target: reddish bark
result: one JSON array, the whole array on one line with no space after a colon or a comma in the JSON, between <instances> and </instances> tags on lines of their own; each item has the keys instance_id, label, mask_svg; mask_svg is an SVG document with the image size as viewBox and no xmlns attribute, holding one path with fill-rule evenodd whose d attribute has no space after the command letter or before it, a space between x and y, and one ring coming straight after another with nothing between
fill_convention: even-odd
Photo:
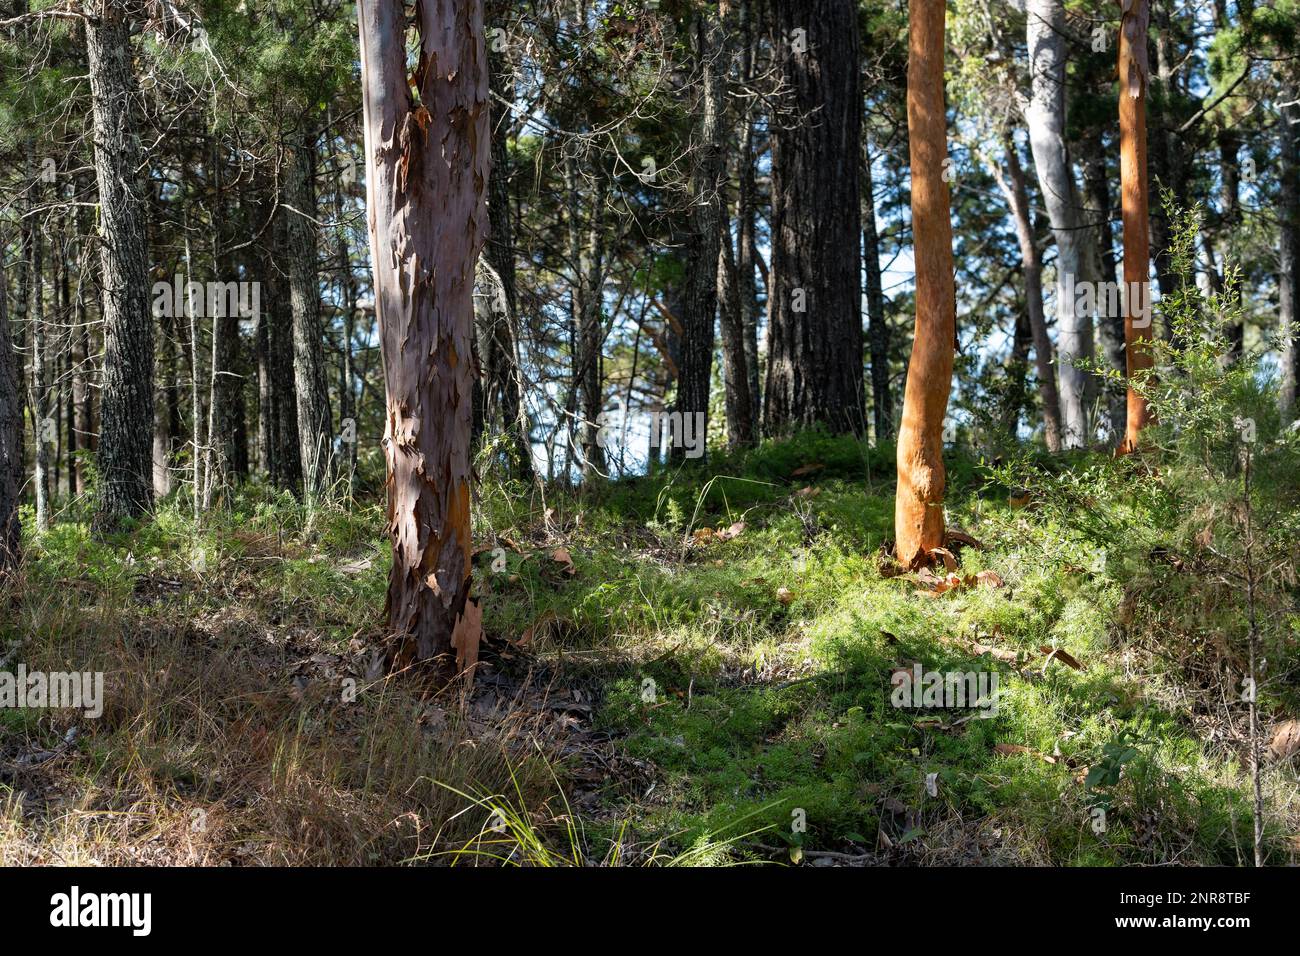
<instances>
[{"instance_id":1,"label":"reddish bark","mask_svg":"<svg viewBox=\"0 0 1300 956\"><path fill-rule=\"evenodd\" d=\"M930 550L942 546L944 535L943 503L945 472L942 457L942 435L951 384L955 336L955 297L949 188L943 177L946 151L946 114L944 101L945 1L941 0L911 0L907 105L911 170L911 202L914 238L916 326L905 391L903 412L897 447L896 551L899 561L909 567L928 562Z\"/></svg>"},{"instance_id":2,"label":"reddish bark","mask_svg":"<svg viewBox=\"0 0 1300 956\"><path fill-rule=\"evenodd\" d=\"M387 398L385 438L389 525L393 557L387 601L388 624L394 639L393 665L432 660L449 672L453 649L461 664L471 665L477 650L479 613L470 595L470 454L474 263L487 233L486 194L490 154L488 69L484 41L482 0L425 0L417 5L418 61L408 83L402 0L362 0L358 3L370 238Z\"/></svg>"},{"instance_id":3,"label":"reddish bark","mask_svg":"<svg viewBox=\"0 0 1300 956\"><path fill-rule=\"evenodd\" d=\"M1146 400L1132 387L1132 379L1137 374L1152 367L1153 361L1149 349L1153 329L1149 274L1149 228L1146 116L1146 96L1148 76L1147 35L1149 16L1149 0L1121 0L1122 13L1119 46L1119 74L1121 86L1119 100L1122 214L1126 365L1130 382L1127 393L1126 434L1118 451L1126 453L1137 449L1140 430L1152 421L1152 416ZM1141 302L1134 302L1136 292Z\"/></svg>"}]
</instances>

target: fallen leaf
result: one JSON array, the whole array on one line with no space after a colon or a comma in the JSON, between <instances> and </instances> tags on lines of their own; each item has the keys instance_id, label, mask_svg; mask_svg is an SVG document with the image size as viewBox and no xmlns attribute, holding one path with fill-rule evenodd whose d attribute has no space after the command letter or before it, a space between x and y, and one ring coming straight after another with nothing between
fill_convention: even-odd
<instances>
[{"instance_id":1,"label":"fallen leaf","mask_svg":"<svg viewBox=\"0 0 1300 956\"><path fill-rule=\"evenodd\" d=\"M1003 587L1005 584L1004 580L996 572L989 570L985 570L976 573L975 578L978 583L987 586L995 588Z\"/></svg>"},{"instance_id":2,"label":"fallen leaf","mask_svg":"<svg viewBox=\"0 0 1300 956\"><path fill-rule=\"evenodd\" d=\"M777 599L784 605L789 605L794 599L794 593L785 587L778 587L776 594Z\"/></svg>"},{"instance_id":3,"label":"fallen leaf","mask_svg":"<svg viewBox=\"0 0 1300 956\"><path fill-rule=\"evenodd\" d=\"M552 560L563 565L563 571L571 576L576 575L576 569L573 564L572 558L567 549L561 547L552 551L550 556Z\"/></svg>"},{"instance_id":4,"label":"fallen leaf","mask_svg":"<svg viewBox=\"0 0 1300 956\"><path fill-rule=\"evenodd\" d=\"M937 557L942 560L944 566L947 571L956 571L958 564L955 555L950 551L945 548L939 547L931 550L929 553L932 558Z\"/></svg>"},{"instance_id":5,"label":"fallen leaf","mask_svg":"<svg viewBox=\"0 0 1300 956\"><path fill-rule=\"evenodd\" d=\"M717 531L715 535L718 540L725 541L733 539L743 532L746 526L744 521L739 521L734 523L727 529Z\"/></svg>"},{"instance_id":6,"label":"fallen leaf","mask_svg":"<svg viewBox=\"0 0 1300 956\"><path fill-rule=\"evenodd\" d=\"M537 631L550 622L558 619L556 612L552 610L548 610L541 615L533 624L529 626L517 641L511 642L518 647L523 647L530 643L536 635Z\"/></svg>"},{"instance_id":7,"label":"fallen leaf","mask_svg":"<svg viewBox=\"0 0 1300 956\"><path fill-rule=\"evenodd\" d=\"M794 492L796 497L807 498L815 497L820 493L820 489L810 486L806 486Z\"/></svg>"},{"instance_id":8,"label":"fallen leaf","mask_svg":"<svg viewBox=\"0 0 1300 956\"><path fill-rule=\"evenodd\" d=\"M950 546L954 544L973 547L978 550L985 550L985 545L974 537L964 532L954 529L949 529L945 534L945 545Z\"/></svg>"},{"instance_id":9,"label":"fallen leaf","mask_svg":"<svg viewBox=\"0 0 1300 956\"><path fill-rule=\"evenodd\" d=\"M1055 649L1049 646L1040 646L1040 651L1048 656L1049 660L1055 658L1073 669L1082 671L1084 669L1077 659L1064 650L1057 648Z\"/></svg>"},{"instance_id":10,"label":"fallen leaf","mask_svg":"<svg viewBox=\"0 0 1300 956\"><path fill-rule=\"evenodd\" d=\"M813 462L801 466L797 468L790 473L790 477L800 477L813 474L824 469L825 465L820 462Z\"/></svg>"},{"instance_id":11,"label":"fallen leaf","mask_svg":"<svg viewBox=\"0 0 1300 956\"><path fill-rule=\"evenodd\" d=\"M1286 759L1300 751L1300 721L1292 719L1283 722L1277 726L1268 746L1269 755L1275 759Z\"/></svg>"}]
</instances>

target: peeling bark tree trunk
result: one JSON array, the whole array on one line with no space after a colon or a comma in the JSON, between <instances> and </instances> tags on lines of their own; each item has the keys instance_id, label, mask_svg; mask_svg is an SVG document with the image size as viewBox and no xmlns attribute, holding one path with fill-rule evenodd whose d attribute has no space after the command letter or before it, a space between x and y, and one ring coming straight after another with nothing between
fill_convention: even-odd
<instances>
[{"instance_id":1,"label":"peeling bark tree trunk","mask_svg":"<svg viewBox=\"0 0 1300 956\"><path fill-rule=\"evenodd\" d=\"M470 596L470 451L474 265L484 239L490 142L486 51L484 47L482 0L427 0L416 8L419 54L412 80L418 100L408 84L404 43L405 19L401 0L362 0L358 4L369 220L376 305L387 389L385 438L389 529L394 553L387 600L388 624L397 641L393 663L401 667L415 660L437 660L444 669L454 648L460 665L470 666L476 658L481 613Z\"/></svg>"},{"instance_id":2,"label":"peeling bark tree trunk","mask_svg":"<svg viewBox=\"0 0 1300 956\"><path fill-rule=\"evenodd\" d=\"M897 444L896 553L901 564L911 568L927 562L932 549L943 546L945 472L942 457L942 434L951 385L955 336L955 293L949 190L943 176L947 154L944 92L945 0L911 0L909 7L909 53L907 99L915 270L916 327L906 384L902 420Z\"/></svg>"},{"instance_id":3,"label":"peeling bark tree trunk","mask_svg":"<svg viewBox=\"0 0 1300 956\"><path fill-rule=\"evenodd\" d=\"M1006 159L1006 175L995 169L995 175L1007 201L1014 221L1024 270L1026 308L1035 356L1035 367L1043 413L1046 446L1050 452L1058 452L1061 447L1060 405L1053 359L1053 350L1046 326L1042 294L1042 266L1040 253L1034 240L1025 178L1014 142L1009 138L1003 142Z\"/></svg>"},{"instance_id":4,"label":"peeling bark tree trunk","mask_svg":"<svg viewBox=\"0 0 1300 956\"><path fill-rule=\"evenodd\" d=\"M332 458L332 425L323 356L319 282L317 267L317 225L313 220L316 210L314 187L314 148L303 135L294 145L286 173L286 202L294 208L283 210L289 255L289 281L292 316L293 365L297 399L297 423L303 482L303 498L313 503L329 482Z\"/></svg>"},{"instance_id":5,"label":"peeling bark tree trunk","mask_svg":"<svg viewBox=\"0 0 1300 956\"><path fill-rule=\"evenodd\" d=\"M153 323L148 300L145 223L146 207L139 178L140 148L131 113L136 87L130 52L130 24L123 0L95 0L85 27L94 125L94 153L100 203L105 345L98 461L100 480L93 526L98 533L114 531L124 518L140 515L152 507L152 448L154 349Z\"/></svg>"},{"instance_id":6,"label":"peeling bark tree trunk","mask_svg":"<svg viewBox=\"0 0 1300 956\"><path fill-rule=\"evenodd\" d=\"M1089 374L1075 364L1094 358L1092 314L1077 314L1073 289L1079 283L1094 283L1099 279L1091 228L1086 227L1071 166L1065 138L1066 105L1065 98L1066 42L1063 0L1027 0L1027 37L1032 93L1025 113L1035 167L1057 246L1057 293L1059 380L1064 445L1068 448L1080 448L1089 440Z\"/></svg>"},{"instance_id":7,"label":"peeling bark tree trunk","mask_svg":"<svg viewBox=\"0 0 1300 956\"><path fill-rule=\"evenodd\" d=\"M1148 344L1152 337L1149 242L1150 219L1148 205L1146 113L1145 107L1148 77L1147 34L1149 13L1148 0L1121 0L1122 14L1119 44L1119 105L1124 273L1125 347L1129 380L1126 431L1120 450L1129 453L1137 448L1140 430L1148 424L1152 417L1146 401L1132 386L1134 376L1153 367Z\"/></svg>"},{"instance_id":8,"label":"peeling bark tree trunk","mask_svg":"<svg viewBox=\"0 0 1300 956\"><path fill-rule=\"evenodd\" d=\"M0 575L13 571L18 566L21 556L21 533L19 505L23 476L23 452L22 403L17 360L10 333L7 305L8 291L2 256L0 256Z\"/></svg>"},{"instance_id":9,"label":"peeling bark tree trunk","mask_svg":"<svg viewBox=\"0 0 1300 956\"><path fill-rule=\"evenodd\" d=\"M771 132L772 204L772 264L767 381L764 397L764 429L770 436L783 437L799 428L822 424L837 432L865 432L863 345L860 291L860 164L861 107L857 3L852 0L776 0L773 6L773 40L783 81L790 92Z\"/></svg>"}]
</instances>

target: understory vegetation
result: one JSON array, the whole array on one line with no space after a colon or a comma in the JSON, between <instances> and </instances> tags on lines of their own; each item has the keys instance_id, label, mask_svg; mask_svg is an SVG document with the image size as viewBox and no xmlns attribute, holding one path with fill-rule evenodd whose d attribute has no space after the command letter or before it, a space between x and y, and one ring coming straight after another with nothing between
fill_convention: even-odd
<instances>
[{"instance_id":1,"label":"understory vegetation","mask_svg":"<svg viewBox=\"0 0 1300 956\"><path fill-rule=\"evenodd\" d=\"M249 486L200 529L176 502L150 521L100 544L89 536L81 501L69 502L49 533L31 540L23 574L6 587L2 654L35 668L105 671L105 713L95 721L70 712L0 711L0 840L6 863L465 864L861 863L1238 864L1251 859L1252 795L1242 678L1248 663L1241 593L1213 565L1224 544L1223 512L1195 524L1177 518L1198 489L1190 472L1084 454L1051 472L1020 462L1024 485L1006 484L1013 466L950 455L948 517L959 574L902 574L882 548L892 530L892 451L814 432L738 455L566 493L486 479L475 504L477 587L484 600L485 639L476 680L433 693L415 674L386 675L369 651L381 632L389 550L363 462L362 498L305 513L292 497ZM1268 734L1298 710L1294 543L1289 565L1258 590L1264 647L1259 701ZM924 671L997 673L996 708L894 707L891 674L919 663ZM1292 862L1300 825L1295 761L1283 740L1262 766L1267 862ZM1295 483L1256 484L1257 501L1293 515L1277 534L1294 542ZM1298 463L1295 438L1272 441L1277 466Z\"/></svg>"}]
</instances>

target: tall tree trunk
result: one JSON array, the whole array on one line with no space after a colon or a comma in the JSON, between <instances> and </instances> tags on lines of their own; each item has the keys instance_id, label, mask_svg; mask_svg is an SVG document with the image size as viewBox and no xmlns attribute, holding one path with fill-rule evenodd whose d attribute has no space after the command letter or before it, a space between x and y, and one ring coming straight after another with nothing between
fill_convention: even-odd
<instances>
[{"instance_id":1,"label":"tall tree trunk","mask_svg":"<svg viewBox=\"0 0 1300 956\"><path fill-rule=\"evenodd\" d=\"M772 265L767 382L764 399L764 429L772 436L785 436L799 428L821 423L835 432L865 432L863 345L860 291L860 215L861 117L858 10L855 0L773 0L774 42L784 85L790 92L780 116L775 117L771 135L772 197Z\"/></svg>"},{"instance_id":2,"label":"tall tree trunk","mask_svg":"<svg viewBox=\"0 0 1300 956\"><path fill-rule=\"evenodd\" d=\"M944 178L947 142L944 76L946 3L942 0L910 0L907 106L912 184L911 197L915 269L916 329L909 363L897 449L897 482L895 528L897 558L906 568L928 563L932 549L943 546L945 533L943 503L946 474L942 457L942 435L951 386L956 330L955 293L949 187Z\"/></svg>"},{"instance_id":3,"label":"tall tree trunk","mask_svg":"<svg viewBox=\"0 0 1300 956\"><path fill-rule=\"evenodd\" d=\"M293 146L286 174L286 203L293 208L283 210L289 258L289 283L292 318L293 368L297 405L297 424L304 498L309 504L315 502L328 483L332 469L333 433L323 354L317 251L316 201L314 187L314 147L308 134L301 134Z\"/></svg>"},{"instance_id":4,"label":"tall tree trunk","mask_svg":"<svg viewBox=\"0 0 1300 956\"><path fill-rule=\"evenodd\" d=\"M1100 128L1089 131L1083 140L1083 178L1087 220L1096 225L1094 230L1097 241L1097 260L1100 264L1099 278L1108 282L1116 281L1116 266L1110 221L1112 213L1105 149ZM1108 365L1121 375L1126 373L1123 314L1117 311L1103 313L1099 310L1097 317L1097 331ZM1117 437L1125 429L1126 399L1119 387L1107 385L1105 391L1106 408L1110 434Z\"/></svg>"},{"instance_id":5,"label":"tall tree trunk","mask_svg":"<svg viewBox=\"0 0 1300 956\"><path fill-rule=\"evenodd\" d=\"M762 407L757 331L760 317L755 271L758 255L756 244L756 219L759 200L755 170L755 97L745 97L740 130L740 152L738 156L737 245L738 292L743 310L745 359L749 386L749 402L754 423L754 434L757 438ZM756 23L759 13L753 0L741 0L739 11L741 46L740 76L747 87L754 79L755 44L762 28Z\"/></svg>"},{"instance_id":6,"label":"tall tree trunk","mask_svg":"<svg viewBox=\"0 0 1300 956\"><path fill-rule=\"evenodd\" d=\"M1045 442L1049 451L1055 453L1061 449L1060 408L1052 346L1046 325L1042 293L1042 270L1041 257L1034 238L1025 176L1015 143L1008 136L1003 143L1006 160L1006 175L995 169L995 175L1008 203L1015 226L1023 266L1026 308L1035 356L1035 369L1043 411Z\"/></svg>"},{"instance_id":7,"label":"tall tree trunk","mask_svg":"<svg viewBox=\"0 0 1300 956\"><path fill-rule=\"evenodd\" d=\"M1064 447L1081 448L1089 439L1089 374L1076 364L1093 359L1093 316L1089 313L1079 314L1074 293L1077 284L1098 282L1100 269L1095 260L1095 243L1080 206L1065 137L1066 109L1065 93L1066 41L1063 0L1027 0L1027 35L1032 92L1025 112L1037 176L1057 245L1057 292L1059 381Z\"/></svg>"},{"instance_id":8,"label":"tall tree trunk","mask_svg":"<svg viewBox=\"0 0 1300 956\"><path fill-rule=\"evenodd\" d=\"M146 513L152 506L152 450L154 334L148 299L144 188L139 179L140 149L131 113L137 87L131 59L129 6L122 0L93 0L86 31L94 130L94 151L100 206L105 346L98 463L100 475L98 499L92 526L101 533L116 530L124 519Z\"/></svg>"},{"instance_id":9,"label":"tall tree trunk","mask_svg":"<svg viewBox=\"0 0 1300 956\"><path fill-rule=\"evenodd\" d=\"M699 12L693 17L692 32L702 95L698 110L699 119L692 150L693 160L690 191L691 231L687 244L682 353L675 411L686 420L705 422L696 434L706 436L715 342L715 330L718 305L717 283L721 240L725 163L723 148L725 116L725 51L722 14ZM683 458L686 451L681 442L673 441L673 457Z\"/></svg>"},{"instance_id":10,"label":"tall tree trunk","mask_svg":"<svg viewBox=\"0 0 1300 956\"><path fill-rule=\"evenodd\" d=\"M756 434L745 346L745 318L738 271L728 217L724 214L718 224L721 239L718 262L718 290L723 360L726 423L729 448L735 449L753 446Z\"/></svg>"},{"instance_id":11,"label":"tall tree trunk","mask_svg":"<svg viewBox=\"0 0 1300 956\"><path fill-rule=\"evenodd\" d=\"M890 385L889 359L891 332L886 314L880 263L880 251L876 220L874 187L869 143L864 144L862 210L862 240L868 319L868 337L870 358L873 422L876 442L889 441L893 436L894 418L893 397Z\"/></svg>"},{"instance_id":12,"label":"tall tree trunk","mask_svg":"<svg viewBox=\"0 0 1300 956\"><path fill-rule=\"evenodd\" d=\"M1210 263L1211 274L1216 277L1215 291L1222 291L1223 274L1229 269L1235 234L1240 226L1239 194L1240 190L1240 169L1238 158L1242 143L1237 133L1232 130L1224 130L1218 137L1218 144L1221 187L1220 194L1219 239L1221 269L1216 269L1214 263ZM1240 358L1244 350L1245 328L1244 319L1232 322L1227 330L1229 343L1228 361L1232 362ZM1213 255L1213 245L1207 247L1207 253Z\"/></svg>"},{"instance_id":13,"label":"tall tree trunk","mask_svg":"<svg viewBox=\"0 0 1300 956\"><path fill-rule=\"evenodd\" d=\"M1133 377L1150 369L1153 363L1149 344L1152 338L1149 231L1151 223L1148 206L1146 119L1146 96L1148 80L1147 38L1150 0L1121 0L1122 13L1119 44L1119 106L1124 273L1125 343L1129 380L1126 429L1121 451L1132 451L1137 449L1140 431L1152 418L1146 400L1132 386Z\"/></svg>"},{"instance_id":14,"label":"tall tree trunk","mask_svg":"<svg viewBox=\"0 0 1300 956\"><path fill-rule=\"evenodd\" d=\"M362 0L358 3L371 252L387 396L384 444L388 469L388 515L393 554L387 603L388 626L398 642L393 663L440 659L456 650L459 665L471 666L476 657L481 613L470 595L470 450L474 265L488 224L485 196L490 164L489 93L481 0L426 0L416 9L420 51L415 74L419 95L417 104L407 84L404 7L400 0Z\"/></svg>"},{"instance_id":15,"label":"tall tree trunk","mask_svg":"<svg viewBox=\"0 0 1300 956\"><path fill-rule=\"evenodd\" d=\"M499 396L502 425L514 438L516 474L523 480L530 481L534 478L531 426L523 399L524 388L519 349L519 318L514 241L510 212L508 136L510 114L497 101L492 108L492 175L489 185L489 215L491 227L483 255L500 285L503 309L494 308L488 368L489 388ZM515 96L514 82L504 56L494 50L489 51L490 85L495 95L513 104Z\"/></svg>"},{"instance_id":16,"label":"tall tree trunk","mask_svg":"<svg viewBox=\"0 0 1300 956\"><path fill-rule=\"evenodd\" d=\"M88 278L83 274L78 284L75 301L72 352L73 369L71 386L73 407L73 423L77 448L92 451L97 447L97 436L94 424L92 374L91 330L87 306L87 287L94 283L94 275ZM90 221L86 210L83 205L76 210L77 234L81 243L86 243L90 234ZM83 457L78 454L75 465L76 485L79 493L86 492ZM90 186L78 179L77 194L84 194ZM89 257L83 245L79 250L79 262L84 262Z\"/></svg>"},{"instance_id":17,"label":"tall tree trunk","mask_svg":"<svg viewBox=\"0 0 1300 956\"><path fill-rule=\"evenodd\" d=\"M37 531L42 532L49 530L50 444L57 438L50 408L47 379L48 372L47 339L44 287L44 224L38 221L31 232L30 256L29 315L31 330L31 357L30 406L35 448L34 461L34 494ZM40 203L42 191L37 180L31 187Z\"/></svg>"},{"instance_id":18,"label":"tall tree trunk","mask_svg":"<svg viewBox=\"0 0 1300 956\"><path fill-rule=\"evenodd\" d=\"M8 282L4 267L4 257L0 254L0 578L16 569L21 559L21 531L19 508L24 469L22 405L19 365L10 330L8 311Z\"/></svg>"},{"instance_id":19,"label":"tall tree trunk","mask_svg":"<svg viewBox=\"0 0 1300 956\"><path fill-rule=\"evenodd\" d=\"M1283 110L1283 120L1278 126L1279 147L1282 161L1279 209L1279 267L1277 279L1279 294L1279 326L1283 344L1280 366L1281 386L1279 400L1282 421L1289 424L1297 417L1297 389L1300 378L1300 315L1296 314L1300 300L1300 204L1300 107L1294 101L1300 98L1300 87L1292 87L1287 98L1293 103Z\"/></svg>"}]
</instances>

